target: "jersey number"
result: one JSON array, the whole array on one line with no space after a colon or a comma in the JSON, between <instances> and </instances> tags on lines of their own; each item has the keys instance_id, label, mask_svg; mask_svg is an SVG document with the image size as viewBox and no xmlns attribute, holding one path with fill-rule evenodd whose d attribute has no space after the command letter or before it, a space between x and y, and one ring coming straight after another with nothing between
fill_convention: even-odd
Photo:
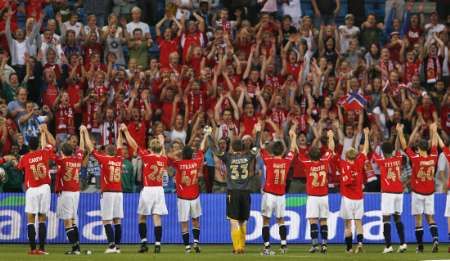
<instances>
[{"instance_id":1,"label":"jersey number","mask_svg":"<svg viewBox=\"0 0 450 261\"><path fill-rule=\"evenodd\" d=\"M186 171L182 171L181 174L181 182L182 184L187 186L194 185L198 183L198 179L197 176L198 174L196 169L192 169L191 171L190 169L190 175L187 175Z\"/></svg>"},{"instance_id":2,"label":"jersey number","mask_svg":"<svg viewBox=\"0 0 450 261\"><path fill-rule=\"evenodd\" d=\"M32 171L34 179L37 180L45 178L46 174L47 176L47 171L46 167L44 163L39 163L35 165L30 165L30 167Z\"/></svg>"},{"instance_id":3,"label":"jersey number","mask_svg":"<svg viewBox=\"0 0 450 261\"><path fill-rule=\"evenodd\" d=\"M121 168L116 166L109 166L109 182L116 183L116 182L120 182L121 178Z\"/></svg>"},{"instance_id":4,"label":"jersey number","mask_svg":"<svg viewBox=\"0 0 450 261\"><path fill-rule=\"evenodd\" d=\"M275 176L274 179L274 184L277 185L284 185L286 180L286 172L284 168L278 168L274 169L274 171Z\"/></svg>"},{"instance_id":5,"label":"jersey number","mask_svg":"<svg viewBox=\"0 0 450 261\"><path fill-rule=\"evenodd\" d=\"M162 179L163 169L161 169L157 166L155 165L151 165L150 170L151 168L151 173L147 176L149 180L155 181L153 180L161 181Z\"/></svg>"},{"instance_id":6,"label":"jersey number","mask_svg":"<svg viewBox=\"0 0 450 261\"><path fill-rule=\"evenodd\" d=\"M421 182L424 182L428 180L428 181L432 181L434 176L435 169L433 166L425 168L423 167L420 168L417 174L417 179L420 179Z\"/></svg>"},{"instance_id":7,"label":"jersey number","mask_svg":"<svg viewBox=\"0 0 450 261\"><path fill-rule=\"evenodd\" d=\"M392 168L388 168L387 173L387 179L393 181L394 183L397 179L399 175L400 171L400 167L396 167Z\"/></svg>"},{"instance_id":8,"label":"jersey number","mask_svg":"<svg viewBox=\"0 0 450 261\"><path fill-rule=\"evenodd\" d=\"M311 184L312 184L313 187L322 187L326 184L327 180L327 173L324 171L320 171L318 172L311 172L310 176L311 175L313 179ZM318 180L321 179L321 181Z\"/></svg>"},{"instance_id":9,"label":"jersey number","mask_svg":"<svg viewBox=\"0 0 450 261\"><path fill-rule=\"evenodd\" d=\"M66 167L66 171L63 177L63 180L67 182L71 180L73 180L77 182L79 181L79 168Z\"/></svg>"},{"instance_id":10,"label":"jersey number","mask_svg":"<svg viewBox=\"0 0 450 261\"><path fill-rule=\"evenodd\" d=\"M239 165L230 165L231 172L231 176L230 176L232 180L236 180L239 179L243 180L247 178L248 176L248 164L243 164Z\"/></svg>"}]
</instances>

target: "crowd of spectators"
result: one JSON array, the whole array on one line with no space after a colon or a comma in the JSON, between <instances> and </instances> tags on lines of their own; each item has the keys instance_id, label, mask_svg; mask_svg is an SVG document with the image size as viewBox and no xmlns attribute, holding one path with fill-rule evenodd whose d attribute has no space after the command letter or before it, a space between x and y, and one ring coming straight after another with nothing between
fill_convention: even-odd
<instances>
[{"instance_id":1,"label":"crowd of spectators","mask_svg":"<svg viewBox=\"0 0 450 261\"><path fill-rule=\"evenodd\" d=\"M154 12L161 1L129 0L1 0L0 5L0 75L1 83L0 106L0 149L5 175L0 178L0 191L22 192L23 174L16 168L18 159L28 151L28 139L39 135L39 125L44 122L56 137L58 146L68 141L77 147L80 124L85 124L98 148L115 143L121 122L125 123L133 137L141 147L145 147L150 138L162 134L166 137L166 151L179 151L186 143L198 148L203 134L203 126L213 126L215 142L221 150L227 149L231 139L240 138L249 150L254 140L253 126L259 121L264 124L263 142L288 139L287 131L294 122L298 125L298 146L301 153L313 146L326 147L326 130L334 130L337 144L336 157L342 157L351 147L360 148L363 127L369 127L371 153L378 151L382 140L396 139L395 124L402 123L413 147L418 137L428 137L428 123L438 122L440 135L448 142L450 135L449 41L450 23L450 1L437 1L436 8L424 16L425 7L433 4L423 1L388 0L384 17L364 13L364 1L348 1L348 11L342 9L340 0L311 0L312 14L308 14L300 0L217 1L191 0L162 1L166 12ZM224 192L226 171L223 163L208 150L205 154L205 166L200 179L202 192ZM139 192L142 163L132 150L124 150L123 192ZM99 191L99 165L92 156L86 156L81 175L83 192ZM294 160L287 185L289 193L305 193L305 178L300 161ZM366 164L366 192L379 192L378 168L369 160ZM441 156L436 172L436 190L446 190L447 161ZM263 161L257 157L252 177L253 191L258 193L264 174ZM329 175L330 191L338 191L338 174L332 166ZM166 192L174 192L173 170L169 169L164 182ZM409 168L407 162L403 170L405 185L408 181ZM343 24L336 24L337 17L343 14Z\"/></svg>"}]
</instances>

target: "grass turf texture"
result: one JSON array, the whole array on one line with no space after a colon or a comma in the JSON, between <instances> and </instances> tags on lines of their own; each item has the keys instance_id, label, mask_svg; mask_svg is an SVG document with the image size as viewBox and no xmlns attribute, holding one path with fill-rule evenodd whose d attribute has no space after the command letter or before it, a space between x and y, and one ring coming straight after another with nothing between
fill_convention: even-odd
<instances>
[{"instance_id":1,"label":"grass turf texture","mask_svg":"<svg viewBox=\"0 0 450 261\"><path fill-rule=\"evenodd\" d=\"M64 255L64 252L69 249L69 245L47 245L47 251L51 254L47 256L31 256L27 255L28 249L28 245L8 245L0 244L0 260L6 261L27 260L67 261L72 260L105 260L112 261L116 260L120 261L129 260L180 260L184 261L195 260L199 260L235 261L236 259L243 260L318 260L374 260L378 261L389 260L439 260L450 259L450 255L447 251L447 244L440 245L440 253L431 253L431 245L425 245L425 253L421 254L415 254L415 245L409 245L407 253L402 253L380 254L383 249L383 245L364 245L365 252L361 254L348 254L344 253L345 245L330 245L328 253L325 255L320 253L308 254L309 245L290 245L288 253L284 255L280 255L278 250L279 246L275 245L271 248L277 252L275 256L260 256L262 245L248 245L245 255L235 255L231 254L231 245L205 245L201 246L202 253L198 254L193 253L185 254L183 245L162 245L162 252L158 255L153 254L153 245L149 245L149 253L143 254L137 253L139 245L121 245L121 254L103 254L107 245L82 245L82 250L90 249L93 253L89 256L82 255L78 256L70 256ZM395 250L398 246L394 244Z\"/></svg>"}]
</instances>

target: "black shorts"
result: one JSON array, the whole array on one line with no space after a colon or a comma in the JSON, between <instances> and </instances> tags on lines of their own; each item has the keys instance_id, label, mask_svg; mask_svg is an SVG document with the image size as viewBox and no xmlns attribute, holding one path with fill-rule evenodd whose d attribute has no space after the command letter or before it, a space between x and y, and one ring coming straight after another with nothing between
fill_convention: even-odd
<instances>
[{"instance_id":1,"label":"black shorts","mask_svg":"<svg viewBox=\"0 0 450 261\"><path fill-rule=\"evenodd\" d=\"M241 221L245 221L249 219L250 213L250 206L251 202L250 191L242 190L228 190L227 195L226 203L227 213L227 218Z\"/></svg>"}]
</instances>

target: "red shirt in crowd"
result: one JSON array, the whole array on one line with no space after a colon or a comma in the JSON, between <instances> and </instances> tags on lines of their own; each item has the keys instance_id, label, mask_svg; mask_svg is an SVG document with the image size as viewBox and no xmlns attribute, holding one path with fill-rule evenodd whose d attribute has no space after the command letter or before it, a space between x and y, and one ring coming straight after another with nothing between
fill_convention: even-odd
<instances>
[{"instance_id":1,"label":"red shirt in crowd","mask_svg":"<svg viewBox=\"0 0 450 261\"><path fill-rule=\"evenodd\" d=\"M255 113L255 115L251 116L247 116L246 114L242 115L241 120L241 125L243 125L243 135L252 135L253 133L253 129L257 122L260 117L260 115Z\"/></svg>"},{"instance_id":2,"label":"red shirt in crowd","mask_svg":"<svg viewBox=\"0 0 450 261\"><path fill-rule=\"evenodd\" d=\"M92 154L96 159L99 163L101 172L100 180L101 178L101 192L121 192L122 190L121 176L122 172L122 164L123 160L122 153L120 149L117 150L117 155L111 156L101 153L96 150L93 151Z\"/></svg>"},{"instance_id":3,"label":"red shirt in crowd","mask_svg":"<svg viewBox=\"0 0 450 261\"><path fill-rule=\"evenodd\" d=\"M323 196L328 195L328 181L327 177L329 170L329 164L332 154L328 150L322 157L319 161L314 161L310 160L307 156L303 154L299 154L299 158L304 167L306 175L306 184L307 186L306 191L307 195L314 196Z\"/></svg>"},{"instance_id":4,"label":"red shirt in crowd","mask_svg":"<svg viewBox=\"0 0 450 261\"><path fill-rule=\"evenodd\" d=\"M48 107L52 108L59 94L57 86L54 84L48 84L46 90L43 92L42 97L42 101L43 105L47 105Z\"/></svg>"},{"instance_id":5,"label":"red shirt in crowd","mask_svg":"<svg viewBox=\"0 0 450 261\"><path fill-rule=\"evenodd\" d=\"M199 31L198 31L194 33L189 33L187 34L183 33L180 40L182 49L183 49L183 61L185 61L189 50L190 46L203 46L207 42L203 33Z\"/></svg>"},{"instance_id":6,"label":"red shirt in crowd","mask_svg":"<svg viewBox=\"0 0 450 261\"><path fill-rule=\"evenodd\" d=\"M56 156L54 152L53 147L49 145L45 148L30 152L24 155L20 160L17 168L23 170L25 174L25 180L24 178L26 188L34 187L38 187L46 184L51 185L51 178L49 172L49 160L55 160Z\"/></svg>"},{"instance_id":7,"label":"red shirt in crowd","mask_svg":"<svg viewBox=\"0 0 450 261\"><path fill-rule=\"evenodd\" d=\"M194 159L188 160L175 160L171 161L171 165L175 168L176 172L175 180L177 197L182 199L191 200L198 198L199 194L199 188L198 179L199 173L202 169L203 163L203 159L204 155L203 151L199 150L196 155Z\"/></svg>"},{"instance_id":8,"label":"red shirt in crowd","mask_svg":"<svg viewBox=\"0 0 450 261\"><path fill-rule=\"evenodd\" d=\"M137 143L139 147L146 147L146 138L147 126L146 121L139 121L141 122L131 121L133 122L129 122L127 126L130 134L136 142Z\"/></svg>"},{"instance_id":9,"label":"red shirt in crowd","mask_svg":"<svg viewBox=\"0 0 450 261\"><path fill-rule=\"evenodd\" d=\"M340 185L340 191L341 195L347 198L355 200L359 200L363 198L364 169L365 165L366 157L364 154L360 153L357 157L353 163L351 163L345 160L340 160L339 164L340 178L341 176Z\"/></svg>"},{"instance_id":10,"label":"red shirt in crowd","mask_svg":"<svg viewBox=\"0 0 450 261\"><path fill-rule=\"evenodd\" d=\"M74 134L75 132L74 114L75 112L73 108L69 105L64 105L60 104L56 109L55 116L56 133L58 134L63 133Z\"/></svg>"},{"instance_id":11,"label":"red shirt in crowd","mask_svg":"<svg viewBox=\"0 0 450 261\"><path fill-rule=\"evenodd\" d=\"M384 158L376 153L373 155L373 159L379 167L380 171L381 185L381 192L388 193L403 193L403 185L401 180L402 156L400 152L396 152L396 154L389 158Z\"/></svg>"},{"instance_id":12,"label":"red shirt in crowd","mask_svg":"<svg viewBox=\"0 0 450 261\"><path fill-rule=\"evenodd\" d=\"M408 156L411 162L412 169L411 178L411 188L413 192L425 195L428 195L434 193L435 187L434 174L435 176L435 167L437 163L438 159L438 152L436 147L432 147L431 152L428 156L424 157L414 152L411 148L407 148L405 152Z\"/></svg>"},{"instance_id":13,"label":"red shirt in crowd","mask_svg":"<svg viewBox=\"0 0 450 261\"><path fill-rule=\"evenodd\" d=\"M152 154L147 151L143 149L139 148L138 150L138 154L141 158L143 163L142 176L143 186L158 187L162 187L162 177L164 172L167 168L167 157L162 155Z\"/></svg>"},{"instance_id":14,"label":"red shirt in crowd","mask_svg":"<svg viewBox=\"0 0 450 261\"><path fill-rule=\"evenodd\" d=\"M67 157L57 157L56 162L59 168L57 174L55 185L55 191L57 192L66 191L70 191L75 192L80 191L79 175L83 159L83 151L79 150L74 155Z\"/></svg>"},{"instance_id":15,"label":"red shirt in crowd","mask_svg":"<svg viewBox=\"0 0 450 261\"><path fill-rule=\"evenodd\" d=\"M279 158L270 155L265 149L261 150L261 155L264 162L266 169L266 175L264 188L264 192L270 193L276 195L284 195L286 188L286 182L289 169L294 156L294 153L290 151L285 157Z\"/></svg>"},{"instance_id":16,"label":"red shirt in crowd","mask_svg":"<svg viewBox=\"0 0 450 261\"><path fill-rule=\"evenodd\" d=\"M169 55L174 52L178 52L178 48L180 40L179 37L177 37L171 40L167 40L161 37L157 37L157 41L160 49L160 63L161 67L169 67Z\"/></svg>"}]
</instances>

